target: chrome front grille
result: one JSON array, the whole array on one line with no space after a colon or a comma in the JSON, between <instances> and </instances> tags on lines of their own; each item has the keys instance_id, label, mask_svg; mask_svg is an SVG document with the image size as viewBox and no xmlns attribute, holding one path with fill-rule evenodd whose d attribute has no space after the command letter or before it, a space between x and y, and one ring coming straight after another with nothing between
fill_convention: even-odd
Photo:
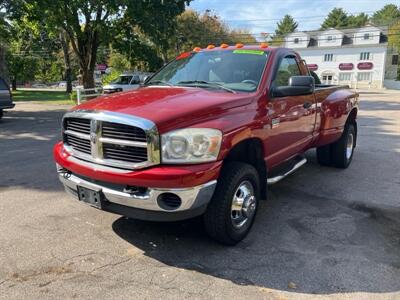
<instances>
[{"instance_id":1,"label":"chrome front grille","mask_svg":"<svg viewBox=\"0 0 400 300\"><path fill-rule=\"evenodd\" d=\"M160 163L159 142L159 138L157 129L153 122L145 119L123 114L107 112L81 111L75 111L66 114L63 119L63 139L65 148L75 157L98 164L125 169L134 169L141 168Z\"/></svg>"}]
</instances>

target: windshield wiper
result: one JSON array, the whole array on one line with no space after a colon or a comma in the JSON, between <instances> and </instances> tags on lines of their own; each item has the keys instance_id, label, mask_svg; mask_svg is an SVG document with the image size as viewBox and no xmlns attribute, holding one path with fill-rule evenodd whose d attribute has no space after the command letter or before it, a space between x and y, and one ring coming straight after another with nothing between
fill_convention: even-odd
<instances>
[{"instance_id":1,"label":"windshield wiper","mask_svg":"<svg viewBox=\"0 0 400 300\"><path fill-rule=\"evenodd\" d=\"M201 80L191 80L189 81L181 81L176 84L179 85L193 85L198 86L199 84L216 88L219 88L232 93L236 93L235 91L222 85L222 84L214 82L209 82Z\"/></svg>"},{"instance_id":2,"label":"windshield wiper","mask_svg":"<svg viewBox=\"0 0 400 300\"><path fill-rule=\"evenodd\" d=\"M162 85L173 86L172 84L166 81L160 80L155 80L151 81L145 84L145 86L156 85Z\"/></svg>"}]
</instances>

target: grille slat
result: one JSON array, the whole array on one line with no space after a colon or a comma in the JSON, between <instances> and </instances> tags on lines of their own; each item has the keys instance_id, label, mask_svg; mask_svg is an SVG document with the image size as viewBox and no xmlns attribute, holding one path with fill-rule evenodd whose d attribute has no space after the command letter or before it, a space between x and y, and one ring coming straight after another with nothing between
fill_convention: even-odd
<instances>
[{"instance_id":1,"label":"grille slat","mask_svg":"<svg viewBox=\"0 0 400 300\"><path fill-rule=\"evenodd\" d=\"M133 152L123 151L118 151L107 149L105 149L106 152L110 154L120 155L122 156L124 155L129 157L133 155L143 158L146 158L147 154L148 153L143 153L132 151Z\"/></svg>"},{"instance_id":2,"label":"grille slat","mask_svg":"<svg viewBox=\"0 0 400 300\"><path fill-rule=\"evenodd\" d=\"M104 158L124 160L125 161L136 162L140 162L146 160L147 160L147 149L145 148L136 147L128 146L122 147L117 145L109 144L104 144L103 147L103 152Z\"/></svg>"},{"instance_id":3,"label":"grille slat","mask_svg":"<svg viewBox=\"0 0 400 300\"><path fill-rule=\"evenodd\" d=\"M147 142L147 133L141 128L124 124L103 121L99 121L101 125L101 135L97 137L97 145L101 145L100 157L92 157L100 160L100 163L106 164L115 165L116 161L123 163L144 163L148 162L148 147L144 147ZM91 133L91 119L71 117L73 118L66 118L64 122L64 142L74 150L90 155L92 155L91 142L88 138ZM128 142L138 142L137 144L133 143L129 144ZM86 135L86 140L84 137L82 134ZM142 147L138 144L142 142ZM104 137L104 140L99 139Z\"/></svg>"},{"instance_id":4,"label":"grille slat","mask_svg":"<svg viewBox=\"0 0 400 300\"><path fill-rule=\"evenodd\" d=\"M122 139L131 141L146 142L147 139L145 131L143 129L136 127L130 126L123 124L119 124L107 122L103 122L102 125L102 136L104 137L118 139Z\"/></svg>"},{"instance_id":5,"label":"grille slat","mask_svg":"<svg viewBox=\"0 0 400 300\"><path fill-rule=\"evenodd\" d=\"M65 130L69 130L74 131L81 133L88 134L90 133L90 119L69 118L68 118L65 123Z\"/></svg>"}]
</instances>

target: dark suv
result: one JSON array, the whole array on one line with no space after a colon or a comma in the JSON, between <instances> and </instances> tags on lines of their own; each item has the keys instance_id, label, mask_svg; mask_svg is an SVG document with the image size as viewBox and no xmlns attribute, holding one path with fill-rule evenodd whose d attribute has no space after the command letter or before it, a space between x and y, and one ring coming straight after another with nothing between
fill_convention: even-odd
<instances>
[{"instance_id":1,"label":"dark suv","mask_svg":"<svg viewBox=\"0 0 400 300\"><path fill-rule=\"evenodd\" d=\"M3 110L5 109L9 109L14 108L15 104L12 101L12 99L9 87L7 83L0 77L0 120L3 116Z\"/></svg>"}]
</instances>

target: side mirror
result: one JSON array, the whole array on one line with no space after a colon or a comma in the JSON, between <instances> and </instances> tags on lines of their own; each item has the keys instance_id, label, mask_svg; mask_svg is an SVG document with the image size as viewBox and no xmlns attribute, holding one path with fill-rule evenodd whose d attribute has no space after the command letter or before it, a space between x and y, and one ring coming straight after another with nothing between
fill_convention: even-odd
<instances>
[{"instance_id":1,"label":"side mirror","mask_svg":"<svg viewBox=\"0 0 400 300\"><path fill-rule=\"evenodd\" d=\"M314 92L315 82L313 77L311 76L291 76L289 79L289 85L285 86L281 86L275 87L273 89L273 96L276 97L284 97L289 96L306 95L311 94Z\"/></svg>"}]
</instances>

